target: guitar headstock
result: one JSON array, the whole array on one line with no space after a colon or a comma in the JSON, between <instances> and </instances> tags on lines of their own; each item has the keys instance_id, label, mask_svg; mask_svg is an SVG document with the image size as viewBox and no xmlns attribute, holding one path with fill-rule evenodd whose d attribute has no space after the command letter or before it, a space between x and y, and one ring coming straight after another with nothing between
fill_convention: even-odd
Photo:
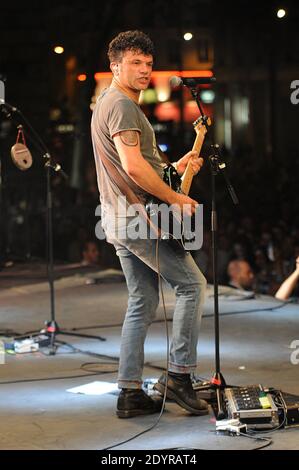
<instances>
[{"instance_id":1,"label":"guitar headstock","mask_svg":"<svg viewBox=\"0 0 299 470\"><path fill-rule=\"evenodd\" d=\"M211 124L211 120L210 117L204 116L200 116L197 120L193 122L193 126L195 131L197 134L201 133L205 134L207 131L205 124L205 121L208 126L212 125Z\"/></svg>"},{"instance_id":2,"label":"guitar headstock","mask_svg":"<svg viewBox=\"0 0 299 470\"><path fill-rule=\"evenodd\" d=\"M207 130L207 126L211 126L211 121L209 117L205 116L200 116L193 124L196 133L196 137L191 151L196 151L200 154ZM185 171L182 177L181 189L184 194L188 195L191 185L194 174L192 169L191 160L189 160Z\"/></svg>"}]
</instances>

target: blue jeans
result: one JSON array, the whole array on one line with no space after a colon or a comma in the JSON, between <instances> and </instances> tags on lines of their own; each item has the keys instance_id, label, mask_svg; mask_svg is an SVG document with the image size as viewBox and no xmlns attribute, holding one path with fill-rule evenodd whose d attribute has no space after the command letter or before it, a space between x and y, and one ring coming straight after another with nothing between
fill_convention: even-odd
<instances>
[{"instance_id":1,"label":"blue jeans","mask_svg":"<svg viewBox=\"0 0 299 470\"><path fill-rule=\"evenodd\" d=\"M154 319L159 301L159 282L157 273L156 250L156 244L159 243L159 260L161 277L175 290L176 302L173 317L172 343L170 347L169 370L178 373L189 373L195 369L197 364L197 345L206 285L206 280L196 264L192 256L175 242L173 247L168 241L147 239L130 240L126 239L114 243L125 276L129 294L127 310L122 330L118 383L119 388L142 388L142 373L144 362L144 343L148 328Z\"/></svg>"}]
</instances>

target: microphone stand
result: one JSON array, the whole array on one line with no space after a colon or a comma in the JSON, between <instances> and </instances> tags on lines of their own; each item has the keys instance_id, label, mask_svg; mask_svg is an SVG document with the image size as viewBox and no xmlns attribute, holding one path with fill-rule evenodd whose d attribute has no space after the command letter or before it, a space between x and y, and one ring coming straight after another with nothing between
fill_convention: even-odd
<instances>
[{"instance_id":1,"label":"microphone stand","mask_svg":"<svg viewBox=\"0 0 299 470\"><path fill-rule=\"evenodd\" d=\"M219 421L227 416L224 408L223 395L223 391L226 386L225 380L221 372L220 357L220 339L219 316L218 278L218 236L217 238L218 229L216 199L216 176L221 173L225 180L226 185L231 198L234 205L237 205L239 201L226 173L226 165L220 155L219 144L211 144L212 153L209 158L211 173L212 202L211 213L212 250L212 266L214 290L214 317L215 339L215 371L209 383L205 385L198 387L196 391L203 391L209 389L216 390L217 408L217 413L216 417ZM190 89L191 93L197 104L202 118L202 121L208 131L209 130L208 119L204 114L200 101L197 87L192 86Z\"/></svg>"},{"instance_id":2,"label":"microphone stand","mask_svg":"<svg viewBox=\"0 0 299 470\"><path fill-rule=\"evenodd\" d=\"M100 336L96 336L70 332L61 330L56 320L55 313L55 300L54 277L53 271L54 261L53 238L53 213L51 175L52 171L59 172L66 180L68 177L59 164L53 163L51 155L46 145L20 110L6 103L2 105L6 111L6 116L10 118L15 114L19 115L23 120L28 128L31 132L30 138L35 145L42 153L42 157L45 161L44 166L46 170L47 204L47 214L46 223L47 227L46 231L47 237L47 272L50 294L50 306L51 320L45 322L46 328L40 331L39 333L45 332L49 338L49 355L55 355L56 353L57 347L55 343L56 335L60 334L86 338L96 339L104 342L107 339Z\"/></svg>"}]
</instances>

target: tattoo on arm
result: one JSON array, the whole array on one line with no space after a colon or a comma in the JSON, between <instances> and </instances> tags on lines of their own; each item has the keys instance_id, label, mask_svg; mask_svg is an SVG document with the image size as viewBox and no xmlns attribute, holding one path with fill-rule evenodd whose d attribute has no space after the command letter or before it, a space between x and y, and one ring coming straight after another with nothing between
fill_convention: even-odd
<instances>
[{"instance_id":1,"label":"tattoo on arm","mask_svg":"<svg viewBox=\"0 0 299 470\"><path fill-rule=\"evenodd\" d=\"M128 130L127 131L123 131L119 133L121 140L125 145L133 147L138 145L138 131Z\"/></svg>"}]
</instances>

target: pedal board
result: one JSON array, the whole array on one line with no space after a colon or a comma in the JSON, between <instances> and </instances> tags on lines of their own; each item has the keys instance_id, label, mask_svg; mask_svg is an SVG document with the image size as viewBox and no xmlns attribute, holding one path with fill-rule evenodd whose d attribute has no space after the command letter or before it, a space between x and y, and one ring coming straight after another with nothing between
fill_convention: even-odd
<instances>
[{"instance_id":1,"label":"pedal board","mask_svg":"<svg viewBox=\"0 0 299 470\"><path fill-rule=\"evenodd\" d=\"M238 419L242 424L246 424L248 429L272 429L279 426L279 411L270 393L265 392L262 385L250 385L250 386L231 388L226 388L224 391L224 396L228 417L232 419Z\"/></svg>"}]
</instances>

